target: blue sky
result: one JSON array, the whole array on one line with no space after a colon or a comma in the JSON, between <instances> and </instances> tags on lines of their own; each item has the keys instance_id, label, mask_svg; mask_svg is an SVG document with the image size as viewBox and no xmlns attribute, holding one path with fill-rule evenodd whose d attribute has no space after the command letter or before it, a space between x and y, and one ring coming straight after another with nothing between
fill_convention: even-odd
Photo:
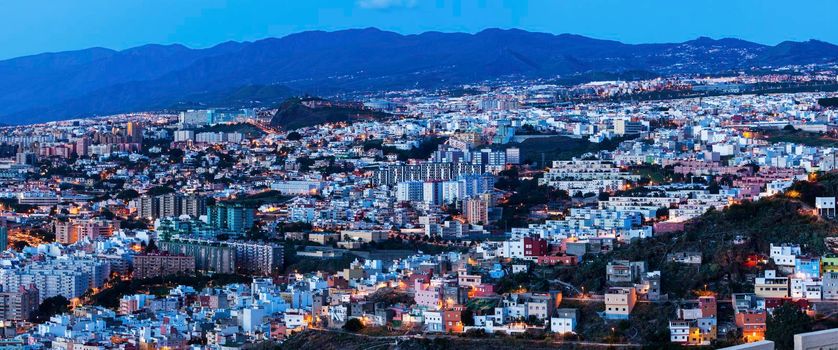
<instances>
[{"instance_id":1,"label":"blue sky","mask_svg":"<svg viewBox=\"0 0 838 350\"><path fill-rule=\"evenodd\" d=\"M267 37L276 37L307 30L336 30L349 28L374 27L408 34L429 31L450 31L476 32L489 27L514 28L554 33L571 33L632 43L685 41L700 36L735 37L772 45L785 40L807 40L812 38L838 43L838 1L822 0L645 0L379 0L144 0L4 0L0 18L0 59L43 52L78 49L96 46L120 49L151 43L181 43L191 47L205 47L229 40L255 40Z\"/></svg>"}]
</instances>

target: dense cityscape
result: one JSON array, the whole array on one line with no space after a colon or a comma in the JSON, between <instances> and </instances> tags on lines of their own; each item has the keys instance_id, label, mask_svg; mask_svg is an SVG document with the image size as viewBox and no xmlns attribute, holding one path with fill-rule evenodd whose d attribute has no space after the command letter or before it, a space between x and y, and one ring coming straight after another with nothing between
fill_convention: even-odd
<instances>
[{"instance_id":1,"label":"dense cityscape","mask_svg":"<svg viewBox=\"0 0 838 350\"><path fill-rule=\"evenodd\" d=\"M838 190L835 92L740 94L761 80L837 82L834 69L789 75L606 81L567 86L537 83L471 85L451 90L401 90L354 100L307 97L287 100L279 108L186 110L178 113L149 112L5 127L0 132L0 167L2 211L0 282L4 348L50 349L293 348L324 342L429 348L515 341L521 346L608 346L623 347L726 346L770 340L787 344L799 332L834 339L838 312L838 242L835 219ZM632 97L652 91L722 92L690 98L636 100ZM574 96L589 96L590 102L566 102Z\"/></svg>"},{"instance_id":2,"label":"dense cityscape","mask_svg":"<svg viewBox=\"0 0 838 350\"><path fill-rule=\"evenodd\" d=\"M305 0L8 0L0 18L0 350L603 350L607 349L838 350L838 27L834 26L838 0L718 0Z\"/></svg>"}]
</instances>

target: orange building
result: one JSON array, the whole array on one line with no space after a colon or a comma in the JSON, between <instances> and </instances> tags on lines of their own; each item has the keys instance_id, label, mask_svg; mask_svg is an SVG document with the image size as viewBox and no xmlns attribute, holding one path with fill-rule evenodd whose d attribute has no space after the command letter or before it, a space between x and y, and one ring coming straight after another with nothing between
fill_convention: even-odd
<instances>
[{"instance_id":1,"label":"orange building","mask_svg":"<svg viewBox=\"0 0 838 350\"><path fill-rule=\"evenodd\" d=\"M766 319L767 315L765 311L743 311L735 314L735 323L742 331L743 337L746 342L751 342L764 340L764 336L766 328Z\"/></svg>"}]
</instances>

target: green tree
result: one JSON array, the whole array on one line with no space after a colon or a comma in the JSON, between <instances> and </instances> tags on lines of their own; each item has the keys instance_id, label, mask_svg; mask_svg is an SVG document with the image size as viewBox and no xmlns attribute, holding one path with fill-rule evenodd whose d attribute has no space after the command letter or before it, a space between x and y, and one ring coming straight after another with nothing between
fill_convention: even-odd
<instances>
[{"instance_id":1,"label":"green tree","mask_svg":"<svg viewBox=\"0 0 838 350\"><path fill-rule=\"evenodd\" d=\"M670 216L669 215L669 208L665 207L660 207L662 208L657 209L656 213L656 217L658 218L662 218Z\"/></svg>"},{"instance_id":2,"label":"green tree","mask_svg":"<svg viewBox=\"0 0 838 350\"><path fill-rule=\"evenodd\" d=\"M184 155L184 151L178 148L173 148L168 151L168 155L171 162L174 163L179 163L183 161Z\"/></svg>"},{"instance_id":3,"label":"green tree","mask_svg":"<svg viewBox=\"0 0 838 350\"><path fill-rule=\"evenodd\" d=\"M468 308L465 308L461 313L461 318L463 325L468 326L474 326L474 314L472 310Z\"/></svg>"},{"instance_id":4,"label":"green tree","mask_svg":"<svg viewBox=\"0 0 838 350\"><path fill-rule=\"evenodd\" d=\"M785 303L781 306L774 309L773 313L769 315L766 321L766 331L765 338L775 342L776 349L780 350L787 349L794 349L794 344L793 339L795 334L804 333L811 330L812 321L810 317L801 311L799 307L792 303Z\"/></svg>"},{"instance_id":5,"label":"green tree","mask_svg":"<svg viewBox=\"0 0 838 350\"><path fill-rule=\"evenodd\" d=\"M157 196L176 192L172 187L166 186L157 186L150 188L146 193L147 195L152 196Z\"/></svg>"},{"instance_id":6,"label":"green tree","mask_svg":"<svg viewBox=\"0 0 838 350\"><path fill-rule=\"evenodd\" d=\"M53 316L59 314L68 312L69 310L70 301L64 296L59 295L53 297L47 298L41 303L36 311L31 315L30 319L36 323L42 323L48 321Z\"/></svg>"},{"instance_id":7,"label":"green tree","mask_svg":"<svg viewBox=\"0 0 838 350\"><path fill-rule=\"evenodd\" d=\"M106 208L103 208L100 212L100 216L108 220L112 220L115 218L115 214L113 212Z\"/></svg>"},{"instance_id":8,"label":"green tree","mask_svg":"<svg viewBox=\"0 0 838 350\"><path fill-rule=\"evenodd\" d=\"M144 251L146 253L153 253L158 251L158 248L154 240L155 239L149 239L149 243L145 246Z\"/></svg>"},{"instance_id":9,"label":"green tree","mask_svg":"<svg viewBox=\"0 0 838 350\"><path fill-rule=\"evenodd\" d=\"M120 192L116 195L116 198L121 200L128 201L133 199L139 197L139 193L135 190L131 189L127 189Z\"/></svg>"},{"instance_id":10,"label":"green tree","mask_svg":"<svg viewBox=\"0 0 838 350\"><path fill-rule=\"evenodd\" d=\"M344 326L343 327L344 330L351 332L357 332L361 330L365 327L361 320L357 318L353 318L353 319L348 320Z\"/></svg>"}]
</instances>

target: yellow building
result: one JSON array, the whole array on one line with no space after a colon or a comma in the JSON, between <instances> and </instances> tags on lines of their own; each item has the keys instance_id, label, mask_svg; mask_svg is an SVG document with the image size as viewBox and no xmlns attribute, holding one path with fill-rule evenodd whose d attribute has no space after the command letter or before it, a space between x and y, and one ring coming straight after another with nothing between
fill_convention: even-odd
<instances>
[{"instance_id":1,"label":"yellow building","mask_svg":"<svg viewBox=\"0 0 838 350\"><path fill-rule=\"evenodd\" d=\"M758 296L772 298L783 298L789 296L789 279L786 277L778 277L775 270L766 270L764 273L764 277L760 277L755 279L754 293Z\"/></svg>"}]
</instances>

